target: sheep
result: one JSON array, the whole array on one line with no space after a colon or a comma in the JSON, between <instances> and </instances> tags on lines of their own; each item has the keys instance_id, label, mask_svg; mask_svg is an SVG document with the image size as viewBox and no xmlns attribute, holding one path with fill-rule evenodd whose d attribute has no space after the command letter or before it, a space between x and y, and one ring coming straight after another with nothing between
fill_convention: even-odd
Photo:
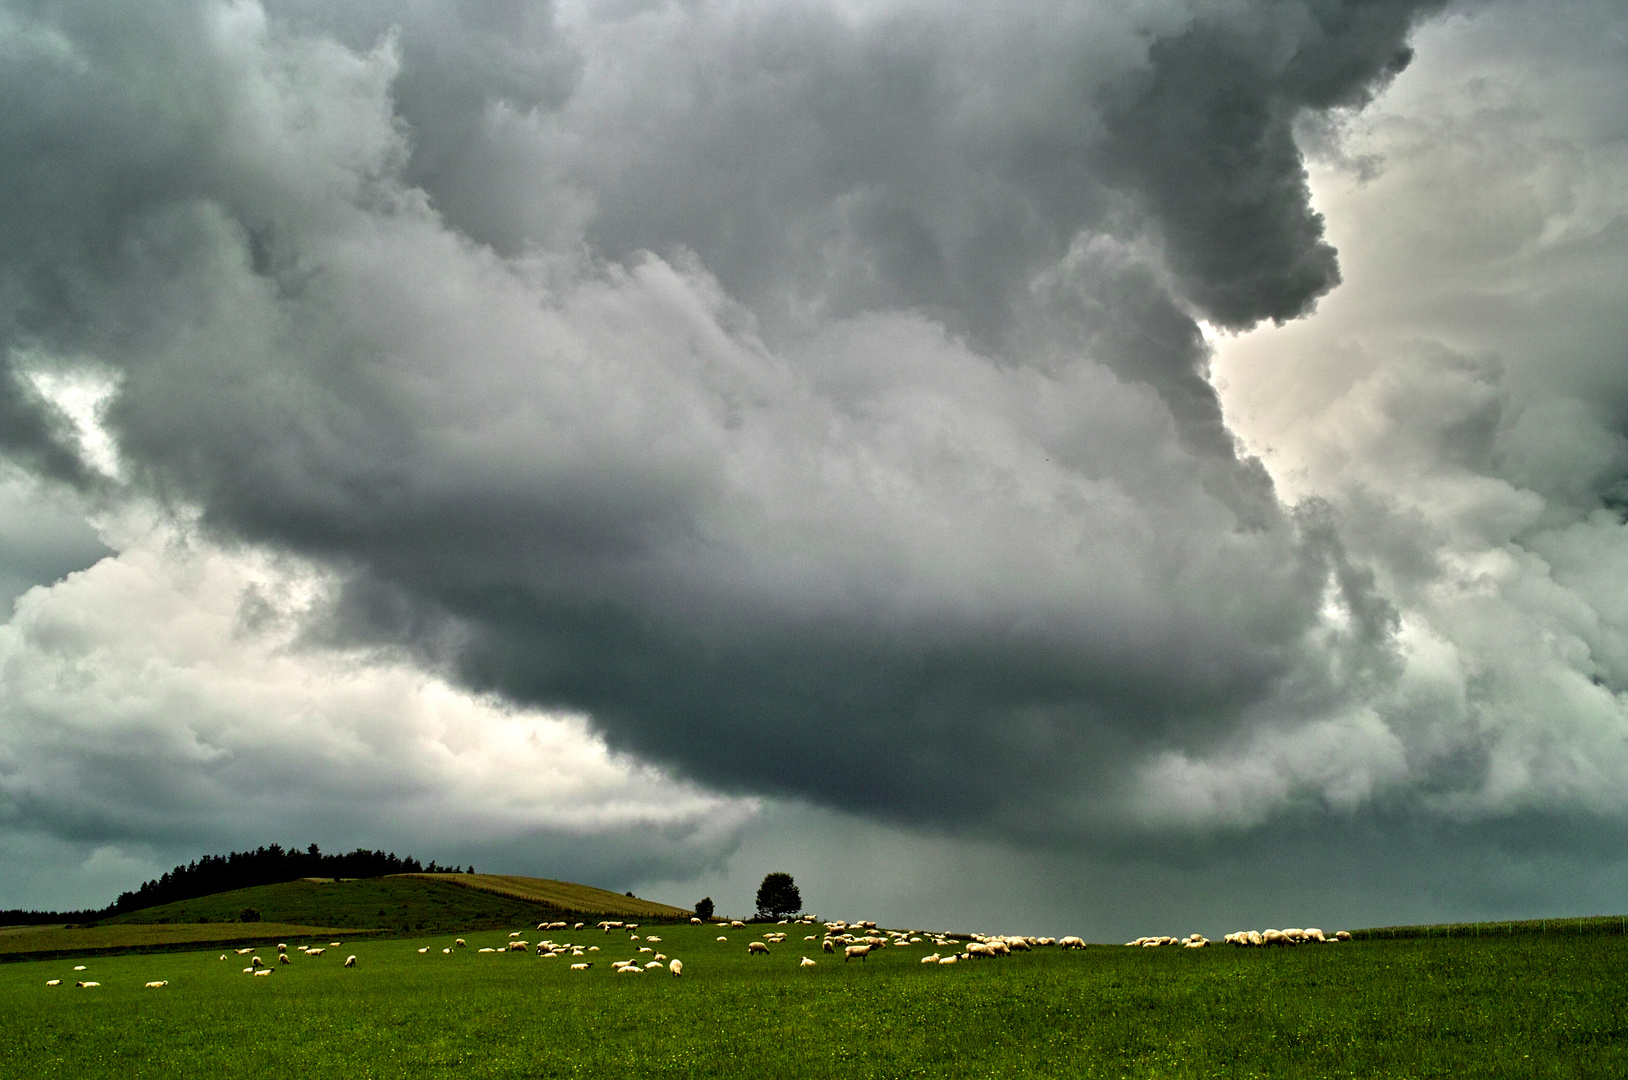
<instances>
[{"instance_id":1,"label":"sheep","mask_svg":"<svg viewBox=\"0 0 1628 1080\"><path fill-rule=\"evenodd\" d=\"M817 966L817 961L811 959L804 955L800 960L799 967L806 967Z\"/></svg>"},{"instance_id":2,"label":"sheep","mask_svg":"<svg viewBox=\"0 0 1628 1080\"><path fill-rule=\"evenodd\" d=\"M749 955L760 953L764 955L769 955L770 951L765 943L753 941L748 943L747 947Z\"/></svg>"},{"instance_id":3,"label":"sheep","mask_svg":"<svg viewBox=\"0 0 1628 1080\"><path fill-rule=\"evenodd\" d=\"M1067 949L1073 948L1084 949L1086 945L1082 938L1075 936L1067 936L1058 940L1057 944L1062 948Z\"/></svg>"},{"instance_id":4,"label":"sheep","mask_svg":"<svg viewBox=\"0 0 1628 1080\"><path fill-rule=\"evenodd\" d=\"M1347 942L1353 940L1351 933L1348 931L1342 930L1335 933L1334 937L1336 941L1343 942Z\"/></svg>"},{"instance_id":5,"label":"sheep","mask_svg":"<svg viewBox=\"0 0 1628 1080\"><path fill-rule=\"evenodd\" d=\"M648 942L659 942L663 939L658 936L647 935L644 939Z\"/></svg>"},{"instance_id":6,"label":"sheep","mask_svg":"<svg viewBox=\"0 0 1628 1080\"><path fill-rule=\"evenodd\" d=\"M938 962L941 958L939 954L935 952L926 956L921 959L920 963L925 964L933 964Z\"/></svg>"},{"instance_id":7,"label":"sheep","mask_svg":"<svg viewBox=\"0 0 1628 1080\"><path fill-rule=\"evenodd\" d=\"M615 970L619 973L643 974L645 970L635 965L621 966Z\"/></svg>"},{"instance_id":8,"label":"sheep","mask_svg":"<svg viewBox=\"0 0 1628 1080\"><path fill-rule=\"evenodd\" d=\"M652 960L643 965L647 969L658 969L664 966L660 961Z\"/></svg>"},{"instance_id":9,"label":"sheep","mask_svg":"<svg viewBox=\"0 0 1628 1080\"><path fill-rule=\"evenodd\" d=\"M257 955L251 957L251 967L257 969L261 968L266 966L261 959Z\"/></svg>"},{"instance_id":10,"label":"sheep","mask_svg":"<svg viewBox=\"0 0 1628 1080\"><path fill-rule=\"evenodd\" d=\"M251 946L247 948L242 948L235 950L237 955L245 955L250 954L253 950Z\"/></svg>"},{"instance_id":11,"label":"sheep","mask_svg":"<svg viewBox=\"0 0 1628 1080\"><path fill-rule=\"evenodd\" d=\"M311 948L307 950L307 956L321 956L327 950L324 948Z\"/></svg>"},{"instance_id":12,"label":"sheep","mask_svg":"<svg viewBox=\"0 0 1628 1080\"><path fill-rule=\"evenodd\" d=\"M253 975L257 977L264 976L269 976L274 973L275 969L268 967L263 969L254 971Z\"/></svg>"},{"instance_id":13,"label":"sheep","mask_svg":"<svg viewBox=\"0 0 1628 1080\"><path fill-rule=\"evenodd\" d=\"M220 955L219 959L223 961L227 959L227 954L224 953Z\"/></svg>"},{"instance_id":14,"label":"sheep","mask_svg":"<svg viewBox=\"0 0 1628 1080\"><path fill-rule=\"evenodd\" d=\"M1304 931L1307 940L1319 943L1326 943L1327 939L1322 930L1318 928L1306 928Z\"/></svg>"},{"instance_id":15,"label":"sheep","mask_svg":"<svg viewBox=\"0 0 1628 1080\"><path fill-rule=\"evenodd\" d=\"M354 968L356 965L357 958L353 953L343 962L343 967L348 968Z\"/></svg>"},{"instance_id":16,"label":"sheep","mask_svg":"<svg viewBox=\"0 0 1628 1080\"><path fill-rule=\"evenodd\" d=\"M582 922L578 922L574 924L573 929L578 930L582 930L585 924Z\"/></svg>"},{"instance_id":17,"label":"sheep","mask_svg":"<svg viewBox=\"0 0 1628 1080\"><path fill-rule=\"evenodd\" d=\"M242 969L242 973L249 974L253 974L256 969L252 967L246 967Z\"/></svg>"},{"instance_id":18,"label":"sheep","mask_svg":"<svg viewBox=\"0 0 1628 1080\"><path fill-rule=\"evenodd\" d=\"M744 928L745 924L740 920L733 920L729 923L731 928Z\"/></svg>"},{"instance_id":19,"label":"sheep","mask_svg":"<svg viewBox=\"0 0 1628 1080\"><path fill-rule=\"evenodd\" d=\"M61 985L62 980L58 979L47 980L46 985L49 987L55 987Z\"/></svg>"},{"instance_id":20,"label":"sheep","mask_svg":"<svg viewBox=\"0 0 1628 1080\"><path fill-rule=\"evenodd\" d=\"M99 987L101 984L95 981L76 981L76 988L88 988Z\"/></svg>"},{"instance_id":21,"label":"sheep","mask_svg":"<svg viewBox=\"0 0 1628 1080\"><path fill-rule=\"evenodd\" d=\"M813 941L818 939L818 935L805 935L803 940L808 941Z\"/></svg>"},{"instance_id":22,"label":"sheep","mask_svg":"<svg viewBox=\"0 0 1628 1080\"><path fill-rule=\"evenodd\" d=\"M335 947L333 948L341 947L342 942L334 941L335 942L330 942L328 947Z\"/></svg>"},{"instance_id":23,"label":"sheep","mask_svg":"<svg viewBox=\"0 0 1628 1080\"><path fill-rule=\"evenodd\" d=\"M478 950L479 953L494 953L498 950L488 947L484 947Z\"/></svg>"},{"instance_id":24,"label":"sheep","mask_svg":"<svg viewBox=\"0 0 1628 1080\"><path fill-rule=\"evenodd\" d=\"M941 965L953 965L959 962L959 954L954 954L941 958L937 962Z\"/></svg>"},{"instance_id":25,"label":"sheep","mask_svg":"<svg viewBox=\"0 0 1628 1080\"><path fill-rule=\"evenodd\" d=\"M290 965L291 961L286 952L284 953L279 953L278 956L279 963L285 965Z\"/></svg>"},{"instance_id":26,"label":"sheep","mask_svg":"<svg viewBox=\"0 0 1628 1080\"><path fill-rule=\"evenodd\" d=\"M453 951L451 947L446 947L441 950L443 954L450 955Z\"/></svg>"},{"instance_id":27,"label":"sheep","mask_svg":"<svg viewBox=\"0 0 1628 1080\"><path fill-rule=\"evenodd\" d=\"M465 940L461 938L455 939L455 947L462 948L466 948L467 946Z\"/></svg>"},{"instance_id":28,"label":"sheep","mask_svg":"<svg viewBox=\"0 0 1628 1080\"><path fill-rule=\"evenodd\" d=\"M529 948L529 943L523 940L508 943L508 951L515 951L526 952Z\"/></svg>"},{"instance_id":29,"label":"sheep","mask_svg":"<svg viewBox=\"0 0 1628 1080\"><path fill-rule=\"evenodd\" d=\"M681 961L675 958L669 962L668 967L671 973L674 977L678 977L682 975L683 969L683 965Z\"/></svg>"},{"instance_id":30,"label":"sheep","mask_svg":"<svg viewBox=\"0 0 1628 1080\"><path fill-rule=\"evenodd\" d=\"M162 988L168 986L168 980L161 980L159 981L150 981L145 984L145 988Z\"/></svg>"},{"instance_id":31,"label":"sheep","mask_svg":"<svg viewBox=\"0 0 1628 1080\"><path fill-rule=\"evenodd\" d=\"M277 952L282 953L286 953L288 948L287 943L278 943L275 947Z\"/></svg>"},{"instance_id":32,"label":"sheep","mask_svg":"<svg viewBox=\"0 0 1628 1080\"><path fill-rule=\"evenodd\" d=\"M989 945L979 942L974 942L967 946L966 953L969 958L992 958L996 955Z\"/></svg>"},{"instance_id":33,"label":"sheep","mask_svg":"<svg viewBox=\"0 0 1628 1080\"><path fill-rule=\"evenodd\" d=\"M664 961L668 959L667 955L663 953L657 952L651 958L657 961Z\"/></svg>"},{"instance_id":34,"label":"sheep","mask_svg":"<svg viewBox=\"0 0 1628 1080\"><path fill-rule=\"evenodd\" d=\"M834 945L832 940L828 938L823 941L822 946L824 952L829 953L835 953Z\"/></svg>"},{"instance_id":35,"label":"sheep","mask_svg":"<svg viewBox=\"0 0 1628 1080\"><path fill-rule=\"evenodd\" d=\"M651 953L655 950L647 946L641 946L638 951L641 953Z\"/></svg>"},{"instance_id":36,"label":"sheep","mask_svg":"<svg viewBox=\"0 0 1628 1080\"><path fill-rule=\"evenodd\" d=\"M689 921L691 925L702 925L703 921L698 917L691 917Z\"/></svg>"},{"instance_id":37,"label":"sheep","mask_svg":"<svg viewBox=\"0 0 1628 1080\"><path fill-rule=\"evenodd\" d=\"M1262 933L1263 942L1267 945L1273 945L1284 946L1294 944L1282 931L1274 929L1268 929Z\"/></svg>"},{"instance_id":38,"label":"sheep","mask_svg":"<svg viewBox=\"0 0 1628 1080\"><path fill-rule=\"evenodd\" d=\"M716 938L717 941L722 942L727 942L728 938L721 935Z\"/></svg>"},{"instance_id":39,"label":"sheep","mask_svg":"<svg viewBox=\"0 0 1628 1080\"><path fill-rule=\"evenodd\" d=\"M590 969L593 965L593 961L581 962L570 964L570 970L577 971L585 971Z\"/></svg>"},{"instance_id":40,"label":"sheep","mask_svg":"<svg viewBox=\"0 0 1628 1080\"><path fill-rule=\"evenodd\" d=\"M873 946L866 944L860 945L850 945L845 947L844 963L853 958L857 957L863 961L872 950Z\"/></svg>"}]
</instances>

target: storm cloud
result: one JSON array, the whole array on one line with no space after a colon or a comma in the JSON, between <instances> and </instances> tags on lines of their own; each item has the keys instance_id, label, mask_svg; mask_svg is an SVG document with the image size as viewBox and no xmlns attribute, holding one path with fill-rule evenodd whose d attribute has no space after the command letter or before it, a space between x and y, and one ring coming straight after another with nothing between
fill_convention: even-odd
<instances>
[{"instance_id":1,"label":"storm cloud","mask_svg":"<svg viewBox=\"0 0 1628 1080\"><path fill-rule=\"evenodd\" d=\"M664 808L715 797L736 816L683 857L714 866L760 797L788 798L865 819L1006 843L1183 844L1317 822L1483 821L1528 811L1616 818L1618 693L1616 616L1584 595L1620 543L1620 417L1599 412L1587 478L1532 418L1584 400L1426 319L1384 343L1328 329L1343 272L1317 178L1405 179L1405 136L1375 118L1406 80L1419 36L1476 19L1433 3L915 5L910 3L358 4L172 2L3 6L0 19L0 333L5 450L18 465L106 506L159 507L199 550L261 551L325 582L286 640L525 713L577 719L579 743L654 772ZM79 435L49 377L94 371L108 391ZM1531 649L1565 609L1593 660ZM1607 413L1621 375L1582 358L1566 366ZM60 829L19 781L6 794L11 818ZM1545 558L1547 602L1502 588ZM1320 335L1312 352L1258 344L1300 332ZM107 461L83 449L87 423L111 439ZM68 746L28 760L89 761L99 751ZM39 591L20 601L17 623L53 602Z\"/></svg>"}]
</instances>

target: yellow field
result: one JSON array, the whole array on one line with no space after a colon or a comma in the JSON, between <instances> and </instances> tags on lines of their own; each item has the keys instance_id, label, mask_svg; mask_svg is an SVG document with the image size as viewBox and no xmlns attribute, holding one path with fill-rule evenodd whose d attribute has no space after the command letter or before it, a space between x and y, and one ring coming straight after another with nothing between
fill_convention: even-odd
<instances>
[{"instance_id":1,"label":"yellow field","mask_svg":"<svg viewBox=\"0 0 1628 1080\"><path fill-rule=\"evenodd\" d=\"M265 945L291 939L322 938L340 939L341 935L357 936L379 931L263 922L259 923L187 924L119 924L82 928L48 927L11 929L0 934L0 953L9 957L74 951L190 944L230 946Z\"/></svg>"},{"instance_id":2,"label":"yellow field","mask_svg":"<svg viewBox=\"0 0 1628 1080\"><path fill-rule=\"evenodd\" d=\"M395 876L420 878L444 882L483 892L544 904L562 911L660 919L685 918L692 914L689 910L574 883L530 877L480 874L411 874Z\"/></svg>"}]
</instances>

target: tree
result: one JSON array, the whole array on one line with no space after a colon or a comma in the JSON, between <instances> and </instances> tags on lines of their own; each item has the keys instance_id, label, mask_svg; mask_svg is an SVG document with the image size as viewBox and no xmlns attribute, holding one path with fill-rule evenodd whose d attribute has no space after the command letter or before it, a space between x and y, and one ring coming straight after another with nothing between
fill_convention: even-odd
<instances>
[{"instance_id":1,"label":"tree","mask_svg":"<svg viewBox=\"0 0 1628 1080\"><path fill-rule=\"evenodd\" d=\"M246 907L240 911L239 916L240 922L247 923L258 922L262 920L262 914L257 910L250 907Z\"/></svg>"},{"instance_id":2,"label":"tree","mask_svg":"<svg viewBox=\"0 0 1628 1080\"><path fill-rule=\"evenodd\" d=\"M803 906L800 893L790 873L772 872L765 876L757 893L756 901L759 917L770 918L784 917L799 912Z\"/></svg>"},{"instance_id":3,"label":"tree","mask_svg":"<svg viewBox=\"0 0 1628 1080\"><path fill-rule=\"evenodd\" d=\"M705 921L711 919L714 913L715 908L713 900L709 896L703 898L695 904L694 909L695 915Z\"/></svg>"}]
</instances>

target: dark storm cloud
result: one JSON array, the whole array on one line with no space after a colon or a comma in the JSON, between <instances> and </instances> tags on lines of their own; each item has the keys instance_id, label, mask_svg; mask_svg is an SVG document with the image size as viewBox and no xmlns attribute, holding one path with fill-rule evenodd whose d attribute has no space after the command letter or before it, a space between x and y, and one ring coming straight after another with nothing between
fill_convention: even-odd
<instances>
[{"instance_id":1,"label":"dark storm cloud","mask_svg":"<svg viewBox=\"0 0 1628 1080\"><path fill-rule=\"evenodd\" d=\"M526 703L588 711L611 744L726 790L787 793L894 818L1046 837L1125 827L1132 760L1213 750L1310 714L1334 716L1318 744L1394 765L1388 743L1346 707L1384 671L1389 621L1324 524L1281 507L1259 462L1237 456L1206 375L1207 351L1188 307L1230 327L1297 315L1337 279L1289 132L1299 112L1358 103L1400 67L1409 20L1435 5L1281 3L1208 14L1040 4L955 20L911 9L843 13L819 5L591 7L565 30L545 6L362 8L335 32L318 8L177 3L6 10L0 252L6 330L54 356L87 355L123 374L109 417L137 490L200 508L209 528L325 560L351 580L340 625L355 638L399 642L475 686ZM1363 795L1367 763L1332 777L1292 760L1284 783Z\"/></svg>"}]
</instances>

